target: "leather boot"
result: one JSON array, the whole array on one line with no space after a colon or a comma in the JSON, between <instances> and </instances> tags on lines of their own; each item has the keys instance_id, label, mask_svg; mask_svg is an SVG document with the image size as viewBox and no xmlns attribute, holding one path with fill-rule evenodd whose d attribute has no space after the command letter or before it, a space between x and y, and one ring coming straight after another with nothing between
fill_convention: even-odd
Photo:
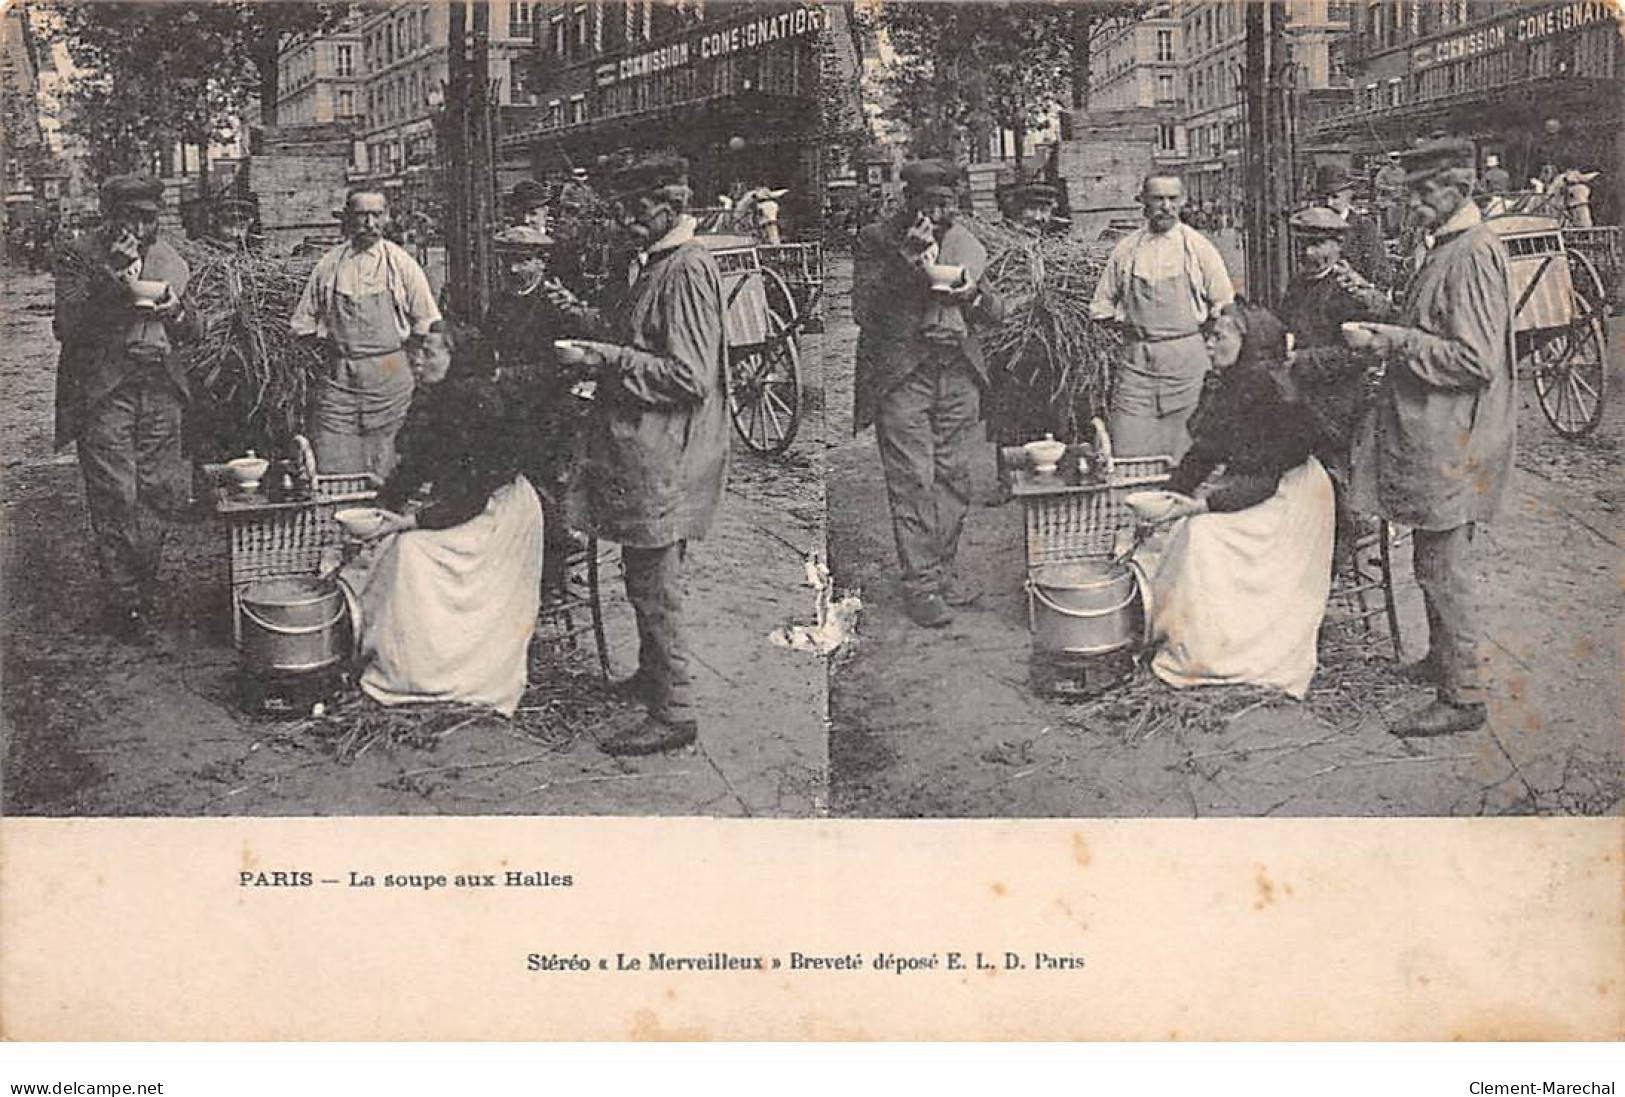
<instances>
[{"instance_id":1,"label":"leather boot","mask_svg":"<svg viewBox=\"0 0 1625 1097\"><path fill-rule=\"evenodd\" d=\"M941 628L951 623L953 616L941 595L935 591L928 594L909 596L906 607L908 615L917 625L927 628Z\"/></svg>"},{"instance_id":2,"label":"leather boot","mask_svg":"<svg viewBox=\"0 0 1625 1097\"><path fill-rule=\"evenodd\" d=\"M983 592L978 585L956 578L949 578L942 583L939 592L945 604L950 607L959 608L974 605L982 599Z\"/></svg>"},{"instance_id":3,"label":"leather boot","mask_svg":"<svg viewBox=\"0 0 1625 1097\"><path fill-rule=\"evenodd\" d=\"M1396 673L1400 678L1413 683L1436 686L1439 680L1439 667L1435 657L1431 651L1420 659L1399 666Z\"/></svg>"},{"instance_id":4,"label":"leather boot","mask_svg":"<svg viewBox=\"0 0 1625 1097\"><path fill-rule=\"evenodd\" d=\"M1454 734L1475 729L1484 725L1487 718L1487 706L1481 703L1458 705L1436 699L1430 704L1410 714L1391 730L1394 735L1403 738L1433 737Z\"/></svg>"},{"instance_id":5,"label":"leather boot","mask_svg":"<svg viewBox=\"0 0 1625 1097\"><path fill-rule=\"evenodd\" d=\"M606 682L606 690L614 700L628 702L643 702L649 697L650 685L641 668L630 675Z\"/></svg>"},{"instance_id":6,"label":"leather boot","mask_svg":"<svg viewBox=\"0 0 1625 1097\"><path fill-rule=\"evenodd\" d=\"M673 751L696 743L698 724L696 720L667 721L651 715L635 727L611 737L600 744L605 753L617 756L639 756Z\"/></svg>"}]
</instances>

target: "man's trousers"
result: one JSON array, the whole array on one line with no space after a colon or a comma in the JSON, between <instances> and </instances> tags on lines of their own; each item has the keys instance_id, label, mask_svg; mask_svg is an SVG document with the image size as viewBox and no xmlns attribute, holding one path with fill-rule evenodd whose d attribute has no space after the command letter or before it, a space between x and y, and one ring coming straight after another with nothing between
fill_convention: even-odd
<instances>
[{"instance_id":1,"label":"man's trousers","mask_svg":"<svg viewBox=\"0 0 1625 1097\"><path fill-rule=\"evenodd\" d=\"M135 366L120 385L88 411L78 443L78 455L84 479L95 552L109 607L122 611L141 607L156 577L163 538L165 517L174 513L186 498L181 441L182 397L161 365Z\"/></svg>"},{"instance_id":2,"label":"man's trousers","mask_svg":"<svg viewBox=\"0 0 1625 1097\"><path fill-rule=\"evenodd\" d=\"M1473 583L1472 551L1476 525L1468 523L1443 531L1413 530L1413 568L1423 595L1430 636L1429 655L1438 668L1439 699L1457 706L1484 701L1479 645L1479 613Z\"/></svg>"},{"instance_id":3,"label":"man's trousers","mask_svg":"<svg viewBox=\"0 0 1625 1097\"><path fill-rule=\"evenodd\" d=\"M627 595L635 613L639 637L639 673L647 688L650 714L670 724L696 718L684 604L683 565L686 554L686 540L654 548L621 547Z\"/></svg>"},{"instance_id":4,"label":"man's trousers","mask_svg":"<svg viewBox=\"0 0 1625 1097\"><path fill-rule=\"evenodd\" d=\"M905 591L914 598L937 592L950 577L970 497L973 461L981 446L980 384L968 362L924 362L880 399L875 427Z\"/></svg>"}]
</instances>

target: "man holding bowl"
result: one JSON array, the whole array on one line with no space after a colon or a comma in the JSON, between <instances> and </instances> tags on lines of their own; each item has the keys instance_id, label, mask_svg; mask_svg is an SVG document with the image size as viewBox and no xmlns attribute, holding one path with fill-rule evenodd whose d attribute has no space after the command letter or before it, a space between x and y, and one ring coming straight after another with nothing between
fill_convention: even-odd
<instances>
[{"instance_id":1,"label":"man holding bowl","mask_svg":"<svg viewBox=\"0 0 1625 1097\"><path fill-rule=\"evenodd\" d=\"M1405 162L1412 217L1429 229L1421 264L1410 282L1398 324L1344 323L1344 340L1353 348L1386 358L1385 381L1377 399L1371 460L1356 467L1356 492L1373 472L1377 511L1386 518L1413 528L1415 574L1424 596L1430 642L1427 655L1406 673L1437 686L1436 701L1407 717L1392 730L1399 736L1434 736L1475 729L1487 720L1475 588L1477 526L1498 511L1512 469L1517 405L1513 391L1513 312L1506 250L1473 201L1472 146L1445 145L1412 151Z\"/></svg>"},{"instance_id":2,"label":"man holding bowl","mask_svg":"<svg viewBox=\"0 0 1625 1097\"><path fill-rule=\"evenodd\" d=\"M101 190L106 221L100 230L69 243L56 268L53 330L62 345L56 387L56 445L77 442L98 565L104 586L104 614L109 631L130 642L147 643L153 639L150 614L166 516L186 502L181 444L181 415L188 391L186 376L175 354L176 345L196 337L196 322L183 302L190 271L179 253L158 235L163 184L147 176L121 175L108 179Z\"/></svg>"},{"instance_id":3,"label":"man holding bowl","mask_svg":"<svg viewBox=\"0 0 1625 1097\"><path fill-rule=\"evenodd\" d=\"M643 723L600 744L610 754L639 755L677 749L696 742L698 729L684 608L683 575L687 543L706 534L725 484L729 439L723 367L724 346L721 275L709 251L694 238L696 220L686 212L690 197L685 159L654 153L630 161L608 179L609 203L620 225L638 248L624 305L611 324L616 341L559 341L556 351L563 365L594 368L597 380L594 418L588 432L586 486L593 523L601 537L621 543L627 594L637 617L640 666L616 691L645 701L649 715ZM578 307L568 291L556 286L548 292L556 305Z\"/></svg>"}]
</instances>

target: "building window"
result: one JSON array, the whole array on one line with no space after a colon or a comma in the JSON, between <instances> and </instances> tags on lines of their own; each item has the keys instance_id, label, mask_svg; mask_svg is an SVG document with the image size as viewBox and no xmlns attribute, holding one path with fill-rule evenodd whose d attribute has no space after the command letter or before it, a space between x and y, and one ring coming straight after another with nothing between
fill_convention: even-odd
<instances>
[{"instance_id":1,"label":"building window","mask_svg":"<svg viewBox=\"0 0 1625 1097\"><path fill-rule=\"evenodd\" d=\"M564 123L564 110L562 100L554 99L548 103L548 125L552 128L562 127Z\"/></svg>"},{"instance_id":2,"label":"building window","mask_svg":"<svg viewBox=\"0 0 1625 1097\"><path fill-rule=\"evenodd\" d=\"M576 46L582 50L587 49L590 43L590 24L588 11L585 5L577 5L574 14Z\"/></svg>"},{"instance_id":3,"label":"building window","mask_svg":"<svg viewBox=\"0 0 1625 1097\"><path fill-rule=\"evenodd\" d=\"M1159 101L1169 101L1175 99L1175 82L1173 73L1160 73L1157 77L1157 96Z\"/></svg>"},{"instance_id":4,"label":"building window","mask_svg":"<svg viewBox=\"0 0 1625 1097\"><path fill-rule=\"evenodd\" d=\"M528 2L510 2L508 6L508 36L514 38L530 38L533 30L532 17L532 4Z\"/></svg>"},{"instance_id":5,"label":"building window","mask_svg":"<svg viewBox=\"0 0 1625 1097\"><path fill-rule=\"evenodd\" d=\"M1388 106L1393 107L1399 106L1402 100L1402 86L1400 77L1389 78L1388 85Z\"/></svg>"},{"instance_id":6,"label":"building window","mask_svg":"<svg viewBox=\"0 0 1625 1097\"><path fill-rule=\"evenodd\" d=\"M354 74L353 46L349 44L337 44L335 53L336 61L336 75L343 77L348 77Z\"/></svg>"},{"instance_id":7,"label":"building window","mask_svg":"<svg viewBox=\"0 0 1625 1097\"><path fill-rule=\"evenodd\" d=\"M1156 61L1161 62L1170 62L1174 60L1173 36L1173 29L1157 29L1156 34Z\"/></svg>"},{"instance_id":8,"label":"building window","mask_svg":"<svg viewBox=\"0 0 1625 1097\"><path fill-rule=\"evenodd\" d=\"M1170 153L1176 151L1176 131L1173 123L1162 123L1158 125L1157 138L1157 148L1159 152Z\"/></svg>"},{"instance_id":9,"label":"building window","mask_svg":"<svg viewBox=\"0 0 1625 1097\"><path fill-rule=\"evenodd\" d=\"M563 14L555 14L550 19L550 34L552 41L552 48L555 55L561 58L567 57L568 51L568 40L567 29Z\"/></svg>"},{"instance_id":10,"label":"building window","mask_svg":"<svg viewBox=\"0 0 1625 1097\"><path fill-rule=\"evenodd\" d=\"M342 117L348 117L354 115L354 95L352 90L342 88L338 93L338 114Z\"/></svg>"},{"instance_id":11,"label":"building window","mask_svg":"<svg viewBox=\"0 0 1625 1097\"><path fill-rule=\"evenodd\" d=\"M572 125L586 122L586 107L584 95L578 94L571 97L569 107L569 118Z\"/></svg>"}]
</instances>

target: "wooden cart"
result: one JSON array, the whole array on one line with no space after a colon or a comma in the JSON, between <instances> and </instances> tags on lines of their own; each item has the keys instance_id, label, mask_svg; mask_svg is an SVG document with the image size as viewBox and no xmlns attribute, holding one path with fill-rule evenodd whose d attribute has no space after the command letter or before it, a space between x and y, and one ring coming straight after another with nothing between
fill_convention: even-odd
<instances>
[{"instance_id":1,"label":"wooden cart","mask_svg":"<svg viewBox=\"0 0 1625 1097\"><path fill-rule=\"evenodd\" d=\"M696 236L714 255L723 278L728 406L734 428L747 447L761 454L778 455L789 448L799 429L802 405L798 335L806 319L785 277L763 261L762 246L751 237L726 234Z\"/></svg>"},{"instance_id":2,"label":"wooden cart","mask_svg":"<svg viewBox=\"0 0 1625 1097\"><path fill-rule=\"evenodd\" d=\"M1600 424L1606 397L1606 288L1594 263L1568 239L1571 232L1550 216L1510 215L1491 218L1486 223L1500 236L1510 255L1517 366L1531 376L1541 410L1558 434L1574 439L1588 434Z\"/></svg>"}]
</instances>

